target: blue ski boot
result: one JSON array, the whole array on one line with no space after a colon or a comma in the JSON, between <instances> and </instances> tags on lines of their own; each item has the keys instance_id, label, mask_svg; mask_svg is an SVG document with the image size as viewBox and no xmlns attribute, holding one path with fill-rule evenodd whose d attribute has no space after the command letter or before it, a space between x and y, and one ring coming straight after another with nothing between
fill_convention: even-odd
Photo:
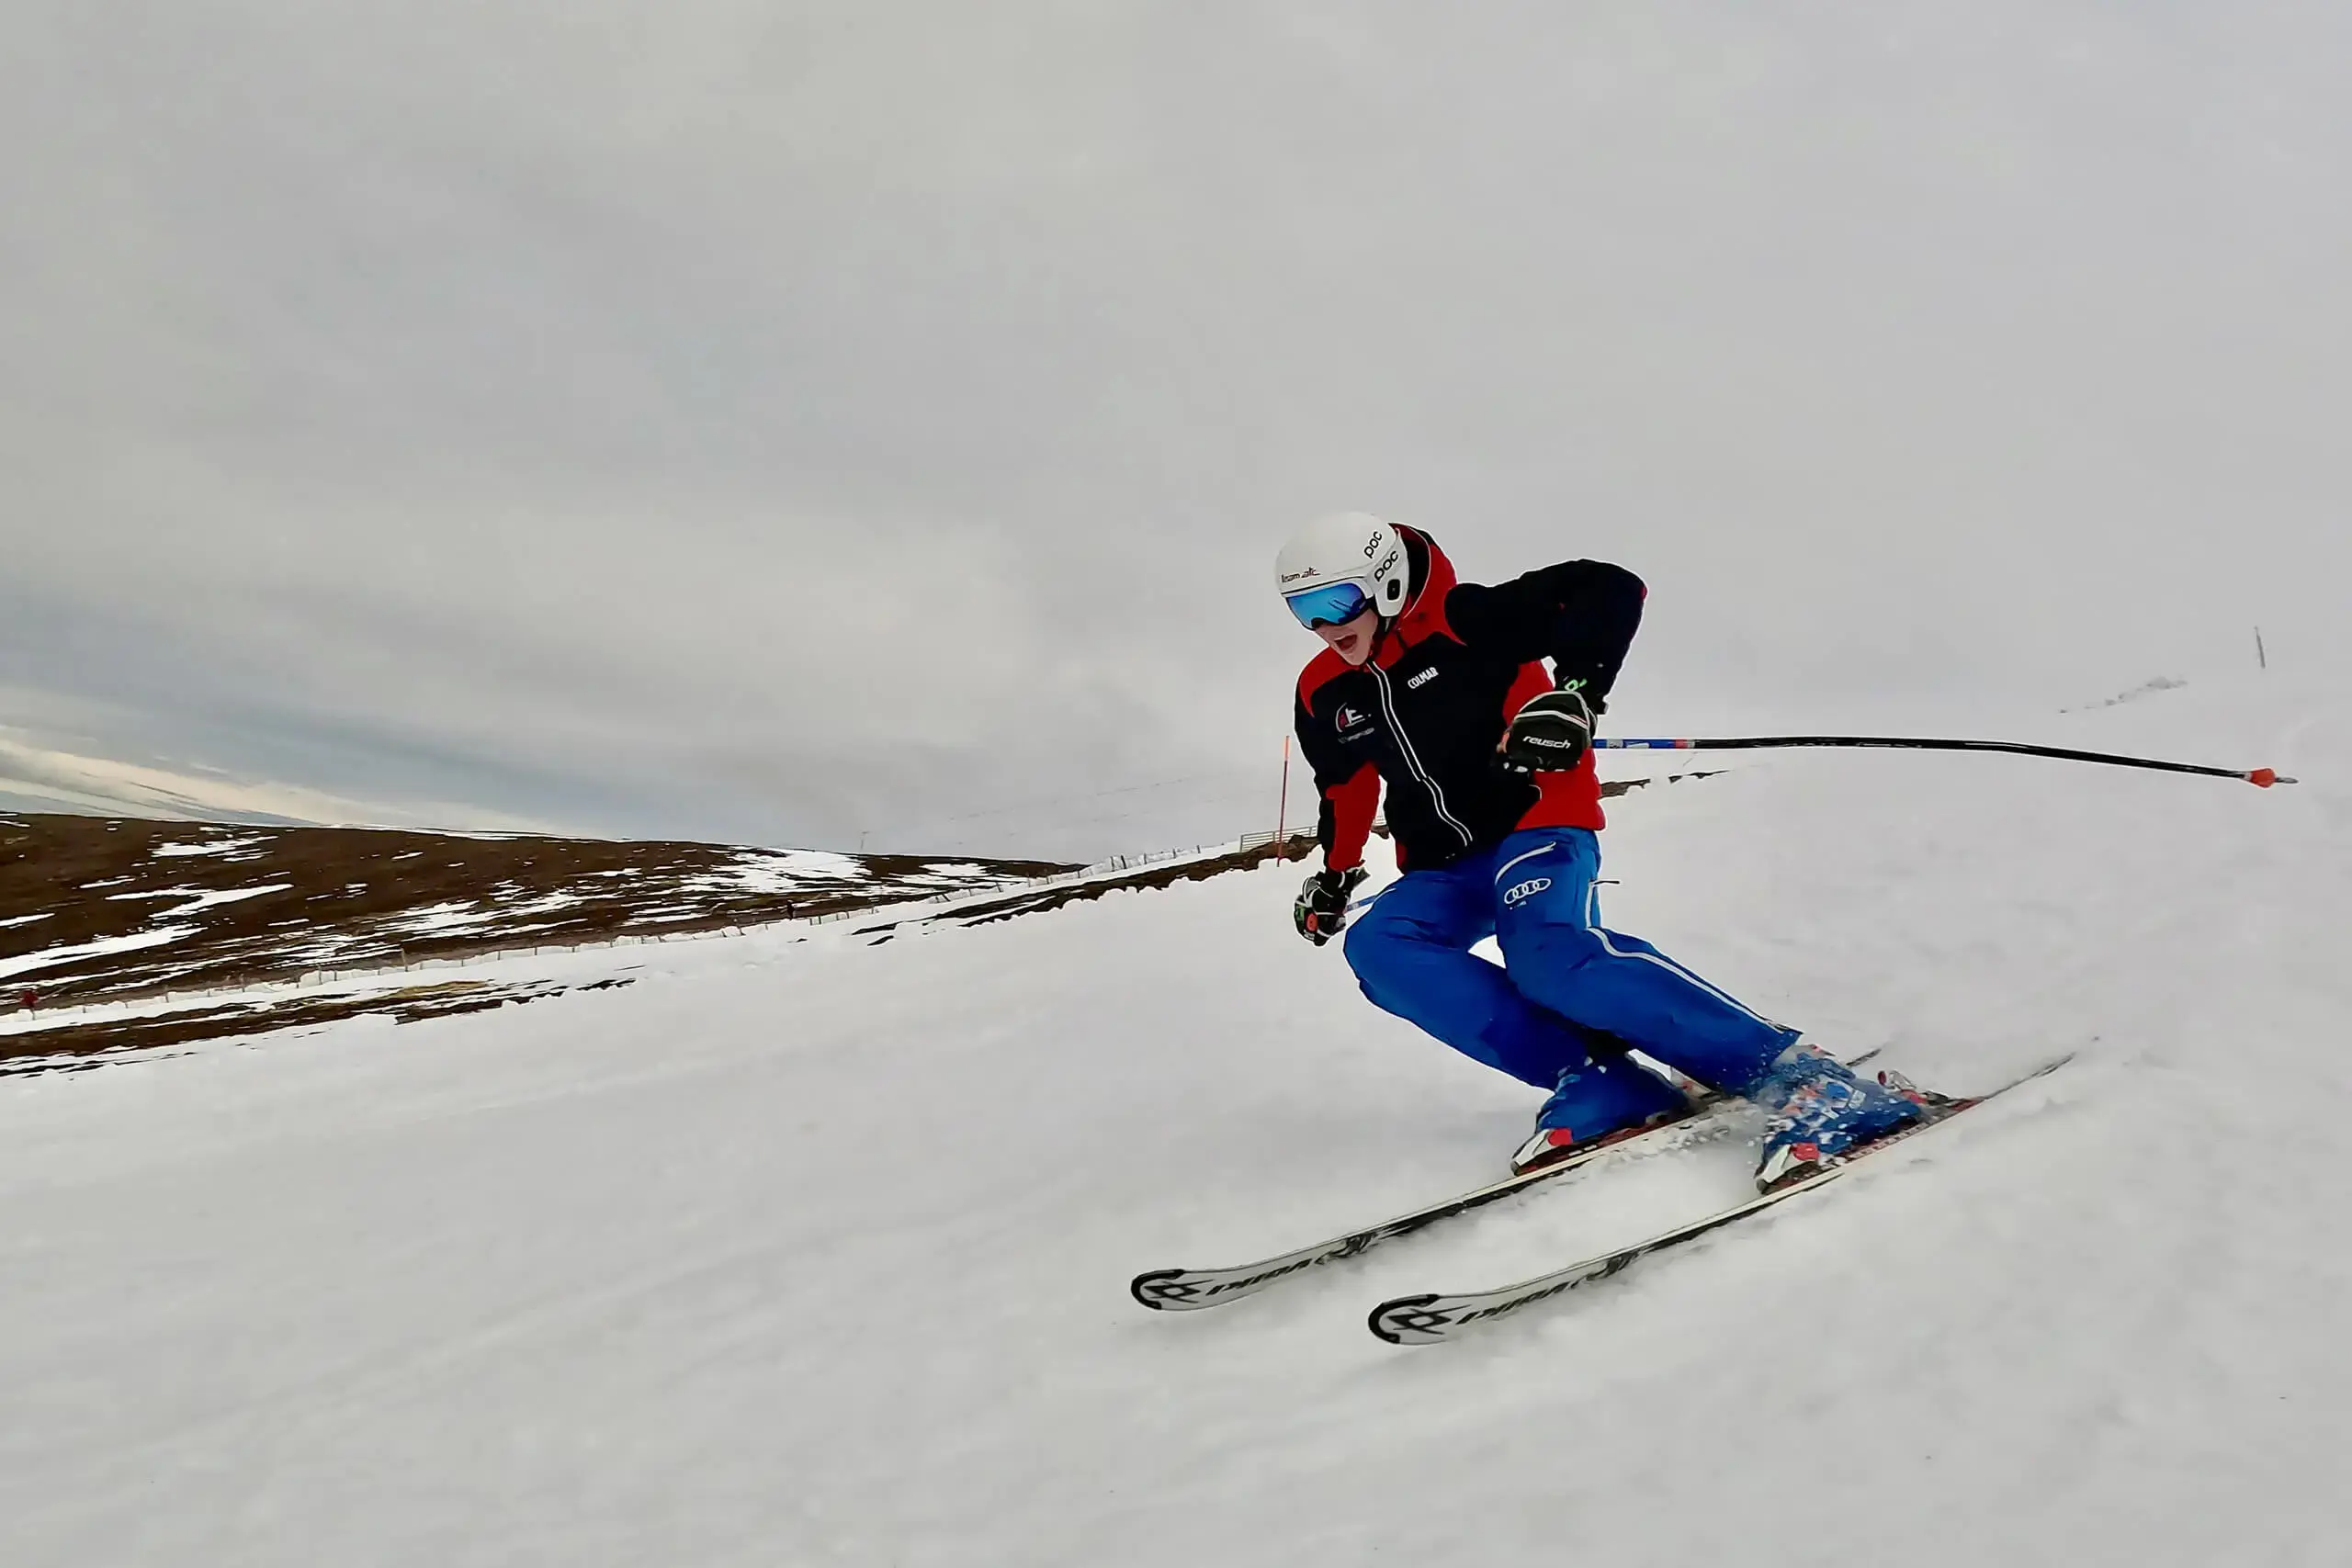
<instances>
[{"instance_id":1,"label":"blue ski boot","mask_svg":"<svg viewBox=\"0 0 2352 1568\"><path fill-rule=\"evenodd\" d=\"M1554 1092L1540 1111L1534 1131L1511 1157L1512 1174L1523 1174L1608 1143L1690 1116L1694 1108L1690 1095L1633 1061L1621 1057L1595 1058L1562 1072Z\"/></svg>"},{"instance_id":2,"label":"blue ski boot","mask_svg":"<svg viewBox=\"0 0 2352 1568\"><path fill-rule=\"evenodd\" d=\"M1781 1053L1747 1096L1768 1112L1762 1156L1756 1179L1758 1190L1766 1193L1833 1164L1855 1148L1886 1136L1928 1114L1928 1098L1902 1078L1892 1079L1892 1086L1870 1081L1813 1045L1798 1043Z\"/></svg>"}]
</instances>

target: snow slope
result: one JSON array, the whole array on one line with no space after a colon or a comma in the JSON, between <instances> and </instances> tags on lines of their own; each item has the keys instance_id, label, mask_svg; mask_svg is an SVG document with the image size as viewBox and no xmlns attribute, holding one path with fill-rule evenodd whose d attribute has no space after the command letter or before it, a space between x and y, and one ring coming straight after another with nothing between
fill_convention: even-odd
<instances>
[{"instance_id":1,"label":"snow slope","mask_svg":"<svg viewBox=\"0 0 2352 1568\"><path fill-rule=\"evenodd\" d=\"M1241 1261L1495 1176L1534 1098L1367 1009L1338 957L1288 933L1295 869L1237 875L879 945L770 933L628 953L642 984L404 1028L364 1021L0 1089L0 1561L17 1565L1362 1563L2341 1563L2346 1551L2335 1495L2352 1443L2352 1371L2340 1329L2352 1284L2344 1107L2352 1073L2352 700L2279 682L2181 690L2034 727L2047 739L2284 768L2307 781L2287 791L2015 759L1868 752L1751 757L1723 776L1628 797L1609 837L1610 914L1778 1016L1962 1090L2071 1047L2073 1066L1770 1217L1442 1348L1386 1348L1362 1323L1383 1295L1494 1283L1646 1232L1743 1190L1748 1152L1730 1142L1602 1169L1226 1309L1177 1318L1137 1310L1124 1286L1143 1267Z\"/></svg>"}]
</instances>

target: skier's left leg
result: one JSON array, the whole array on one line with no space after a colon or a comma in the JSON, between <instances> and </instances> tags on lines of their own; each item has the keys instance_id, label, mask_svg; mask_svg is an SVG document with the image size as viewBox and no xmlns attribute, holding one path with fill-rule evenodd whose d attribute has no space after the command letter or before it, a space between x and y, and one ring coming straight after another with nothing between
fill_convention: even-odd
<instances>
[{"instance_id":1,"label":"skier's left leg","mask_svg":"<svg viewBox=\"0 0 2352 1568\"><path fill-rule=\"evenodd\" d=\"M1675 963L1648 943L1600 927L1596 886L1600 854L1596 836L1582 829L1525 830L1506 840L1497 855L1498 935L1513 985L1538 1003L1580 1023L1616 1035L1656 1059L1713 1086L1758 1100L1769 1115L1758 1185L1767 1190L1835 1159L1851 1148L1915 1121L1924 1112L1918 1098L1874 1084Z\"/></svg>"},{"instance_id":2,"label":"skier's left leg","mask_svg":"<svg viewBox=\"0 0 2352 1568\"><path fill-rule=\"evenodd\" d=\"M1524 829L1506 839L1497 853L1494 881L1498 940L1513 986L1533 1001L1579 1023L1617 1036L1650 1056L1719 1089L1746 1094L1800 1034L1765 1018L1642 941L1600 928L1595 880L1600 863L1597 835L1580 828Z\"/></svg>"}]
</instances>

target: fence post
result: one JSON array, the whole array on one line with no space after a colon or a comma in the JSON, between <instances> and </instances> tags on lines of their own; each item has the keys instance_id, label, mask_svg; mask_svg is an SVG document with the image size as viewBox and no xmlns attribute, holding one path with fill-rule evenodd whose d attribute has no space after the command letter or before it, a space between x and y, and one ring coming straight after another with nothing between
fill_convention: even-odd
<instances>
[{"instance_id":1,"label":"fence post","mask_svg":"<svg viewBox=\"0 0 2352 1568\"><path fill-rule=\"evenodd\" d=\"M1280 841L1283 837L1283 829L1286 818L1287 780L1290 760L1290 734L1284 733L1283 741L1281 786L1278 801L1277 828L1274 836L1273 858L1280 859Z\"/></svg>"}]
</instances>

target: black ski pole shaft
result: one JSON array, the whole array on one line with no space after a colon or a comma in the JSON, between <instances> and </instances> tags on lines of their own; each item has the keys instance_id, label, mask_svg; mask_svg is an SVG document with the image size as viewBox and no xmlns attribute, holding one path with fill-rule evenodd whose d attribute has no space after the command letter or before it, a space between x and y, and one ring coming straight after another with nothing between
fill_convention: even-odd
<instances>
[{"instance_id":1,"label":"black ski pole shaft","mask_svg":"<svg viewBox=\"0 0 2352 1568\"><path fill-rule=\"evenodd\" d=\"M2007 741L1924 738L1827 736L1794 736L1690 739L1603 738L1592 740L1595 750L1710 750L1817 748L1895 749L1954 751L1990 751L2206 776L2237 779L2265 788L2299 782L2267 767L2248 770L2214 767L2153 759Z\"/></svg>"}]
</instances>

